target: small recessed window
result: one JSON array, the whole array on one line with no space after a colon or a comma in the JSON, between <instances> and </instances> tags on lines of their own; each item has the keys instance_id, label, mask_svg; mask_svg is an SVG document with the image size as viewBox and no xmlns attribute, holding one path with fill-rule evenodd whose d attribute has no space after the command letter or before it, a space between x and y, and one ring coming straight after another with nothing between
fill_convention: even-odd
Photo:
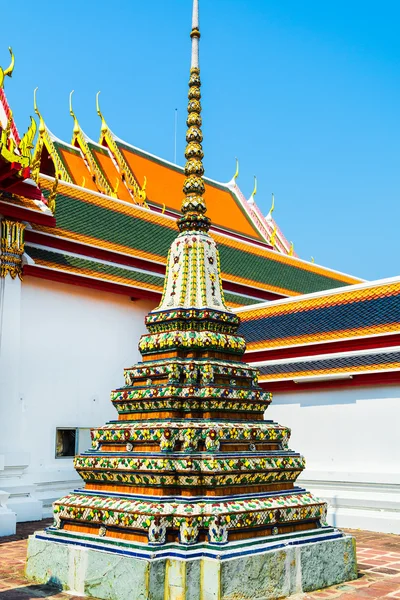
<instances>
[{"instance_id":1,"label":"small recessed window","mask_svg":"<svg viewBox=\"0 0 400 600\"><path fill-rule=\"evenodd\" d=\"M74 457L76 453L77 430L74 428L56 428L56 458L63 458Z\"/></svg>"}]
</instances>

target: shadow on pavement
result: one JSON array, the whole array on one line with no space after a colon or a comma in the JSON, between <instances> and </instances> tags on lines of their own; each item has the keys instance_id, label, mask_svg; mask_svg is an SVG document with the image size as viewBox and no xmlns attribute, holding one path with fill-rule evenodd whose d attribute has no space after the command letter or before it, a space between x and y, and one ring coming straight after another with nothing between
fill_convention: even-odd
<instances>
[{"instance_id":1,"label":"shadow on pavement","mask_svg":"<svg viewBox=\"0 0 400 600\"><path fill-rule=\"evenodd\" d=\"M59 588L42 585L28 585L25 586L3 591L0 591L0 600L28 600L38 598L46 598L60 594L62 592Z\"/></svg>"}]
</instances>

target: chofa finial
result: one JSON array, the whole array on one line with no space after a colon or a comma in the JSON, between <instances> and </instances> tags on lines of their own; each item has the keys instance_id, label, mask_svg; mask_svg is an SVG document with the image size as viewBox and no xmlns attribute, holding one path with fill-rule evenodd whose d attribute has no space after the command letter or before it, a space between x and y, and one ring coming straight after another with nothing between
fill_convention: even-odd
<instances>
[{"instance_id":1,"label":"chofa finial","mask_svg":"<svg viewBox=\"0 0 400 600\"><path fill-rule=\"evenodd\" d=\"M78 134L80 132L80 128L78 120L73 110L72 99L74 93L74 89L70 92L69 99L69 105L70 115L73 117L74 121L74 127L73 132L74 134Z\"/></svg>"},{"instance_id":2,"label":"chofa finial","mask_svg":"<svg viewBox=\"0 0 400 600\"><path fill-rule=\"evenodd\" d=\"M37 91L39 88L37 86L34 90L33 98L34 100L34 111L38 117L39 119L39 134L43 134L45 131L45 127L44 120L38 108L37 101Z\"/></svg>"},{"instance_id":3,"label":"chofa finial","mask_svg":"<svg viewBox=\"0 0 400 600\"><path fill-rule=\"evenodd\" d=\"M249 199L250 204L251 203L254 203L255 195L256 197L258 187L257 178L258 177L254 176L254 188L252 193Z\"/></svg>"},{"instance_id":4,"label":"chofa finial","mask_svg":"<svg viewBox=\"0 0 400 600\"><path fill-rule=\"evenodd\" d=\"M8 47L11 57L11 61L9 66L5 69L3 70L0 66L0 88L2 88L4 84L4 80L6 76L10 77L11 79L15 64L15 57L14 55L11 47Z\"/></svg>"},{"instance_id":5,"label":"chofa finial","mask_svg":"<svg viewBox=\"0 0 400 600\"><path fill-rule=\"evenodd\" d=\"M270 210L267 216L267 218L272 218L272 215L274 211L275 207L275 202L274 193L272 193L272 201Z\"/></svg>"},{"instance_id":6,"label":"chofa finial","mask_svg":"<svg viewBox=\"0 0 400 600\"><path fill-rule=\"evenodd\" d=\"M239 161L237 157L236 160L236 171L233 177L233 178L234 183L237 179L239 175Z\"/></svg>"},{"instance_id":7,"label":"chofa finial","mask_svg":"<svg viewBox=\"0 0 400 600\"><path fill-rule=\"evenodd\" d=\"M103 133L106 129L107 131L107 125L103 115L100 108L99 97L99 96L101 92L99 90L96 95L96 107L97 113L101 119L101 130Z\"/></svg>"}]
</instances>

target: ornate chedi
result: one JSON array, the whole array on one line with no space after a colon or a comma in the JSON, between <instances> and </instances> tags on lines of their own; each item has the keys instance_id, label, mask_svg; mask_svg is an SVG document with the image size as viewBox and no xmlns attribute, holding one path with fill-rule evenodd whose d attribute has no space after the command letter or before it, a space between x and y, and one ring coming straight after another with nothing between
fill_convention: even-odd
<instances>
[{"instance_id":1,"label":"ornate chedi","mask_svg":"<svg viewBox=\"0 0 400 600\"><path fill-rule=\"evenodd\" d=\"M209 233L210 221L206 215L202 136L200 77L198 54L200 34L198 26L198 0L194 0L192 39L192 66L190 74L184 195L178 235L170 248L164 291L160 305L146 317L147 332L138 345L144 361L125 370L125 386L112 392L111 400L119 415L118 420L92 430L93 449L75 458L75 466L86 486L54 503L54 524L42 539L83 544L89 547L128 554L138 557L193 557L193 550L200 548L206 553L244 543L284 538L288 544L291 536L298 543L298 536L342 536L325 525L326 505L295 484L305 465L303 457L288 448L290 429L262 419L272 396L258 385L258 370L242 361L246 346L238 331L240 319L226 307L222 288L218 248ZM126 597L116 592L103 596L98 587L90 592L97 597ZM179 583L165 583L165 598L179 598L168 590ZM38 577L39 568L28 564L28 572ZM148 597L163 597L163 593L146 590Z\"/></svg>"}]
</instances>

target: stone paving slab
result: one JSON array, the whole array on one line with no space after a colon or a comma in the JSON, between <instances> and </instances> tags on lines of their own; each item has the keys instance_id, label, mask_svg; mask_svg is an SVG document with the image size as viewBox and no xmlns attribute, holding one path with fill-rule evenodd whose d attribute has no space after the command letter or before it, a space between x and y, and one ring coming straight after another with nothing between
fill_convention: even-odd
<instances>
[{"instance_id":1,"label":"stone paving slab","mask_svg":"<svg viewBox=\"0 0 400 600\"><path fill-rule=\"evenodd\" d=\"M359 567L359 578L355 581L311 593L292 596L292 600L340 599L351 600L359 600L400 599L400 536L363 531L347 530L357 539L357 552ZM48 598L52 600L78 600L78 597L67 593L62 593L48 586L31 584L24 576L27 539L30 534L49 525L51 521L36 522L17 524L17 534L13 536L0 538L0 600L33 600L39 598Z\"/></svg>"}]
</instances>

